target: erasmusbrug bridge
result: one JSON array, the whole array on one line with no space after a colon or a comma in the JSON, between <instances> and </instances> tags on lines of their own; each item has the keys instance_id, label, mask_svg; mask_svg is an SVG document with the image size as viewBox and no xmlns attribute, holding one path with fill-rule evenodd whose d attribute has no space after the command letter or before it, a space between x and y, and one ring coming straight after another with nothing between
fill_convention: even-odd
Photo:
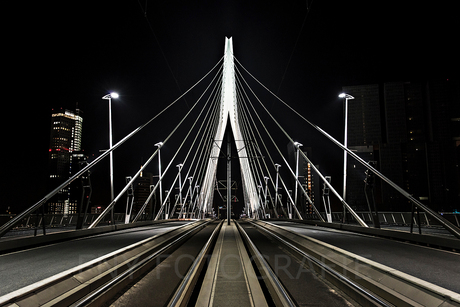
<instances>
[{"instance_id":1,"label":"erasmusbrug bridge","mask_svg":"<svg viewBox=\"0 0 460 307\"><path fill-rule=\"evenodd\" d=\"M258 81L234 56L232 38L225 38L225 54L210 71L182 95L151 119L134 130L28 209L12 218L0 227L0 284L0 306L85 306L89 305L136 306L295 306L312 304L326 306L460 306L460 228L415 198L318 126L311 122ZM155 121L189 92L209 76L213 78L205 90L171 132L155 145L156 149L106 207L88 221L88 207L91 191L83 189L83 196L76 229L46 234L46 222L42 215L43 236L27 236L5 236L21 224L28 224L33 213L38 221L40 209L54 196L77 179L88 177L91 169L149 125L155 125ZM328 176L324 176L277 119L260 100L244 76L248 76L302 121L322 135L324 141L332 143L367 169L366 191L372 191L372 176L378 177L412 204L412 214L379 212L366 193L369 212L356 212L331 184ZM154 184L140 209L133 213L133 184L151 164L158 163L158 181ZM232 192L232 146L239 162L245 219L231 220ZM308 191L299 179L299 159L305 160L323 184L322 202L312 200ZM163 169L159 152L191 115L193 111L198 112L177 150ZM214 191L224 191L227 211L226 222L213 217ZM280 133L296 150L296 165L293 169L273 136ZM339 218L333 218L329 198L330 193L341 203L343 211ZM126 200L126 211L120 223L115 223L114 206ZM313 213L307 215L299 209L298 195L303 195ZM421 233L420 215L439 232ZM227 168L226 181L217 180L218 163L225 163ZM154 197L159 205L147 219L145 211ZM403 224L399 230L383 229L381 223L397 223ZM177 171L175 165L179 170L166 192L166 175ZM257 103L271 122L270 127L255 108ZM186 142L188 151L178 165L178 157ZM179 195L171 205L169 198L178 185ZM280 166L288 171L289 179L280 175ZM412 233L413 225L418 225L419 233Z\"/></svg>"}]
</instances>

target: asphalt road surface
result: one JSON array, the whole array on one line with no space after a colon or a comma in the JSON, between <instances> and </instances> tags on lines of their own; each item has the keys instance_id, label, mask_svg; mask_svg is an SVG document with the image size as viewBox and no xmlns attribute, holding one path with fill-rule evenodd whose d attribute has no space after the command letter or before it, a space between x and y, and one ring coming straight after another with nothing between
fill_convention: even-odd
<instances>
[{"instance_id":1,"label":"asphalt road surface","mask_svg":"<svg viewBox=\"0 0 460 307\"><path fill-rule=\"evenodd\" d=\"M294 224L289 222L275 222L273 223L303 235L308 236L343 249L366 258L390 267L416 277L460 294L460 254L412 244L359 234L355 234L348 232L305 225Z\"/></svg>"},{"instance_id":2,"label":"asphalt road surface","mask_svg":"<svg viewBox=\"0 0 460 307\"><path fill-rule=\"evenodd\" d=\"M158 225L125 230L88 237L68 241L36 248L0 255L0 296L1 296L62 272L97 258L114 251L158 234L163 233L189 222L182 222L166 223Z\"/></svg>"}]
</instances>

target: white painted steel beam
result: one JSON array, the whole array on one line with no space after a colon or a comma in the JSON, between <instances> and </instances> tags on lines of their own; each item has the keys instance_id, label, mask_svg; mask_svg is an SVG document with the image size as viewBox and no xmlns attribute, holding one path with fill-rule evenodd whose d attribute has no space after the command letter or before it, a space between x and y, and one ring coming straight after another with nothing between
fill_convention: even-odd
<instances>
[{"instance_id":1,"label":"white painted steel beam","mask_svg":"<svg viewBox=\"0 0 460 307\"><path fill-rule=\"evenodd\" d=\"M257 211L259 207L256 185L250 169L246 147L246 142L243 138L239 121L237 104L233 52L233 47L232 38L225 38L225 47L220 110L220 120L217 129L207 168L206 174L203 183L203 187L201 191L201 205L204 212L212 212L212 197L213 197L218 160L220 150L224 136L228 120L230 120L230 124L235 141L240 164L243 187L243 194L245 197L245 204L248 204L251 212Z\"/></svg>"}]
</instances>

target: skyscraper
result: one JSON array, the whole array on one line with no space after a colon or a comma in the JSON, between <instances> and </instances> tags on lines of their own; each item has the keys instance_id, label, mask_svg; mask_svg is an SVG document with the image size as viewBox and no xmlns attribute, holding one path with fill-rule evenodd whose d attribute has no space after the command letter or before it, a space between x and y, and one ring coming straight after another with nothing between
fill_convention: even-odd
<instances>
[{"instance_id":1,"label":"skyscraper","mask_svg":"<svg viewBox=\"0 0 460 307\"><path fill-rule=\"evenodd\" d=\"M436 80L427 82L400 82L386 83L381 86L369 85L343 87L344 91L356 98L349 102L348 132L349 148L354 151L366 161L371 160L377 161L377 167L384 175L418 199L436 210L453 210L460 202L460 174L459 170L460 126L460 81ZM348 161L347 196L350 206L355 204L358 209L367 207L363 195L363 181L365 168L349 157ZM411 209L410 204L402 195L385 183L376 186L376 202L385 204L381 209L398 211ZM353 175L354 167L358 171Z\"/></svg>"},{"instance_id":2,"label":"skyscraper","mask_svg":"<svg viewBox=\"0 0 460 307\"><path fill-rule=\"evenodd\" d=\"M322 203L320 179L318 175L313 169L311 164L301 157L299 159L299 181L313 204L319 211L323 211L324 208ZM302 215L306 216L314 213L314 209L303 192L299 188L298 193L298 201L297 206ZM287 145L290 164L292 169L295 170L296 166L296 148L291 142ZM312 147L306 147L303 152L314 162L312 155ZM296 183L293 177L292 181L293 187ZM319 164L314 166L319 170ZM295 191L295 188L292 190Z\"/></svg>"},{"instance_id":3,"label":"skyscraper","mask_svg":"<svg viewBox=\"0 0 460 307\"><path fill-rule=\"evenodd\" d=\"M77 163L73 163L74 157L81 161L81 154L78 154L81 150L82 124L83 120L82 116L82 111L77 108L75 112L67 110L60 110L54 111L51 115L50 140L49 153L49 181L50 189L54 189L68 179L72 173L72 168L77 167ZM72 195L72 184L57 193L48 203L48 212L58 214L76 213L77 201L78 197Z\"/></svg>"},{"instance_id":4,"label":"skyscraper","mask_svg":"<svg viewBox=\"0 0 460 307\"><path fill-rule=\"evenodd\" d=\"M379 84L372 84L370 85L364 85L343 87L343 91L353 96L355 99L348 101L348 147L361 158L367 162L377 160L379 148L382 142L382 117ZM366 167L361 164L348 155L347 158L347 189L346 200L350 206L356 210L366 210L367 205L364 193L364 183ZM379 170L380 165L376 164Z\"/></svg>"}]
</instances>

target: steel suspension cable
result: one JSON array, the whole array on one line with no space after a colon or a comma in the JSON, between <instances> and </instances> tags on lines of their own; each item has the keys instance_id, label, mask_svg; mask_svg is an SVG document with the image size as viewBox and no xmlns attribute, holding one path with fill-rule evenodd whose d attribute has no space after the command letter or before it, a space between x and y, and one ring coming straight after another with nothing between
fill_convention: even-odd
<instances>
[{"instance_id":1,"label":"steel suspension cable","mask_svg":"<svg viewBox=\"0 0 460 307\"><path fill-rule=\"evenodd\" d=\"M253 150L255 151L259 150L259 154L263 155L262 154L259 144L253 130L256 130L268 156L274 167L276 168L270 153L268 150L262 137L261 137L257 127L248 109L243 108L247 105L244 102L243 92L245 96L249 99L237 75L236 77L238 84L237 88L240 94L241 99L240 108L243 120L249 128L247 133L250 133L251 137L248 136L248 139L254 139ZM275 183L269 170L265 159L261 159L265 167L265 170L269 178L274 189L276 190ZM276 215L278 214L277 210L274 206L273 198L272 198L270 190L268 190L269 196L273 206ZM260 163L260 159L257 159L257 163L259 164L259 167L262 171L262 167ZM250 123L255 127L252 130ZM251 121L248 119L251 118ZM241 93L242 89L243 93Z\"/></svg>"},{"instance_id":2,"label":"steel suspension cable","mask_svg":"<svg viewBox=\"0 0 460 307\"><path fill-rule=\"evenodd\" d=\"M216 116L218 111L218 104L212 102L212 110L207 121L208 122L201 138L197 147L197 154L200 147L200 152L198 155L198 160L195 165L194 162L196 155L195 155L193 161L192 159L190 170L194 164L194 168L192 177L195 181L195 187L197 182L199 182L196 173L201 171L201 166L202 166L201 162L205 155L205 151L206 147L204 146L205 140L209 138L211 130L215 120L216 120ZM192 204L193 198L192 200L193 192L193 185L191 185L192 192L190 204ZM215 93L216 96L220 90L221 84ZM217 99L212 100L215 102ZM189 206L189 210L191 209ZM214 119L212 120L209 119ZM187 176L188 178L188 173Z\"/></svg>"},{"instance_id":3,"label":"steel suspension cable","mask_svg":"<svg viewBox=\"0 0 460 307\"><path fill-rule=\"evenodd\" d=\"M280 155L296 181L299 185L301 190L304 194L309 202L312 206L320 220L324 220L323 219L316 207L312 202L308 194L302 186L300 182L290 167L287 161L272 137L265 125L256 111L253 105L251 103L251 107L252 107L260 123L264 129L277 150ZM240 75L242 79L253 95L260 104L264 107L265 111L269 114L272 119L288 138L292 143L293 141L292 139L278 123L263 105L259 98L257 96L236 67L236 71L241 74ZM300 219L301 217L300 213L294 205L298 215Z\"/></svg>"},{"instance_id":4,"label":"steel suspension cable","mask_svg":"<svg viewBox=\"0 0 460 307\"><path fill-rule=\"evenodd\" d=\"M345 151L357 161L375 174L405 197L438 221L450 232L456 237L460 239L460 229L449 221L445 219L430 208L426 206L385 176L351 150L342 144L318 126L308 120L271 91L256 78L235 58L238 64L261 86L298 116L340 148ZM309 160L303 152L301 152L302 155L308 162ZM330 188L332 187L325 179L325 183ZM337 192L333 193L341 199ZM341 203L348 205L343 199ZM314 170L316 169L312 163ZM282 131L286 134L284 130ZM261 104L265 108L265 107Z\"/></svg>"},{"instance_id":5,"label":"steel suspension cable","mask_svg":"<svg viewBox=\"0 0 460 307\"><path fill-rule=\"evenodd\" d=\"M88 228L89 229L95 227L103 218L108 211L112 208L125 192L130 188L131 182L126 185L118 195L112 201L109 205L98 217ZM203 93L197 100L195 103L185 115L175 128L171 132L166 138L163 142L163 145L168 141L194 109L202 97L209 87L211 85L208 85ZM157 148L151 156L132 178L131 181L133 181L139 177L140 173L144 171L144 170L157 154L160 148ZM219 75L220 70L219 69L216 75L215 75L210 84L213 82L217 75ZM139 214L135 217L134 222L139 218ZM164 173L166 173L170 165L169 164ZM143 206L142 212L145 208Z\"/></svg>"},{"instance_id":6,"label":"steel suspension cable","mask_svg":"<svg viewBox=\"0 0 460 307\"><path fill-rule=\"evenodd\" d=\"M212 144L215 142L213 136L215 136L218 129L219 124L220 120L220 103L221 95L220 97L221 91L219 95L215 101L216 111L213 123L208 135L208 139L206 141L206 151L201 162L201 165L199 175L199 181L196 182L201 182L201 189L204 185L204 180L206 180L206 172L208 159L205 159L210 157L212 153ZM198 202L198 206L196 206L197 212L203 211L204 204L203 200L204 196L202 188L197 196L194 206L190 215L191 216L195 214L195 206Z\"/></svg>"},{"instance_id":7,"label":"steel suspension cable","mask_svg":"<svg viewBox=\"0 0 460 307\"><path fill-rule=\"evenodd\" d=\"M207 73L186 91L170 104L147 122L135 129L121 140L98 157L67 180L49 193L36 203L16 216L0 227L0 238L5 234L19 222L33 212L38 209L61 190L66 187L101 161L111 153L144 128L156 119L200 83L216 68L223 59L223 56Z\"/></svg>"},{"instance_id":8,"label":"steel suspension cable","mask_svg":"<svg viewBox=\"0 0 460 307\"><path fill-rule=\"evenodd\" d=\"M245 140L247 151L248 151L247 158L254 162L249 164L252 170L253 178L257 178L258 184L259 202L262 202L261 207L265 214L265 204L260 196L260 190L262 186L263 188L262 182L265 180L262 180L264 177L262 168L260 163L260 159L258 159L258 155L255 144L257 144L255 138L251 137L249 130L252 129L246 121L245 112L244 106L243 108L244 100L241 94L241 90L238 85L239 81L235 74L237 95L238 99L237 98L238 110L239 122L242 129L243 139Z\"/></svg>"},{"instance_id":9,"label":"steel suspension cable","mask_svg":"<svg viewBox=\"0 0 460 307\"><path fill-rule=\"evenodd\" d=\"M273 166L276 168L274 161L271 154L266 145L265 142L260 133L248 107L245 105L247 109L246 113L248 114L258 135L267 154ZM291 203L294 203L291 196L288 192L288 191L281 176L279 176L279 180L280 179L283 186L285 188L287 197L290 199ZM244 87L240 84L242 88L247 100L250 101L249 97L244 89ZM276 189L274 182L271 177L271 175L270 174L270 178L272 182L274 189ZM269 173L270 173L264 159L264 163L268 172ZM280 199L281 206L282 208L282 203ZM287 168L290 168L289 164ZM256 140L255 136L254 139ZM238 80L240 83L239 79ZM292 174L292 169L291 172ZM284 212L284 207L283 210Z\"/></svg>"},{"instance_id":10,"label":"steel suspension cable","mask_svg":"<svg viewBox=\"0 0 460 307\"><path fill-rule=\"evenodd\" d=\"M205 149L209 146L206 146L207 142L206 140L209 139L211 131L213 130L213 125L216 120L218 109L218 105L215 104L216 98L219 94L219 91L221 87L221 76L216 84L218 87L216 91L216 85L213 91L214 95L214 99L211 100L215 103L212 103L213 107L209 109L207 114L202 122L202 127L205 122L208 122L208 125L206 127L205 132L203 132L203 137L201 138L193 159L187 173L186 178L187 178L193 166L195 158L197 154L199 147L201 152L193 174L193 178L195 178L195 182L200 182L200 174L196 178L196 169L200 166L200 173L204 162L202 164L201 162L206 155ZM209 119L207 120L209 114L209 118L212 118L211 124L209 124ZM199 132L195 137L195 142L199 135ZM197 201L197 196L193 206L194 207ZM183 207L182 205L181 210L182 214ZM211 94L208 99L208 101L210 100ZM186 196L186 198L189 192L190 188ZM205 145L202 146L203 142ZM182 189L186 186L184 185Z\"/></svg>"},{"instance_id":11,"label":"steel suspension cable","mask_svg":"<svg viewBox=\"0 0 460 307\"><path fill-rule=\"evenodd\" d=\"M325 183L337 197L340 200L344 207L346 207L362 227L369 227L352 209L325 178L314 165L311 161L305 154L303 151L299 151L303 158L309 163L312 168L321 178ZM270 117L285 135L292 144L294 141L281 126L260 100L249 86L243 76L242 78L245 83L251 91L254 96L255 96L259 103L264 109ZM309 201L316 213L319 218L322 219L322 217L317 209L313 204L310 199L308 195L298 180L296 179L302 191ZM295 175L291 168L288 165L288 169L295 178ZM283 159L287 165L287 162L283 156ZM241 74L238 69L239 74Z\"/></svg>"},{"instance_id":12,"label":"steel suspension cable","mask_svg":"<svg viewBox=\"0 0 460 307\"><path fill-rule=\"evenodd\" d=\"M210 107L204 117L202 121L199 129L196 134L194 139L191 145L184 161L184 164L193 148L204 125L207 121L208 115L212 114L211 113L212 108ZM211 96L214 95L214 98L217 93L220 86L222 77L221 76L217 81L201 112L203 112L206 106L211 99ZM188 178L190 172L194 164L195 159L198 152L198 148L194 151L195 153L188 169L188 171L185 177L186 178ZM178 192L182 194L182 191L185 186L184 184L181 188L183 188ZM176 198L176 202L174 208L177 204L177 200ZM190 131L190 133L193 129L193 126ZM182 206L183 208L183 204L181 204ZM181 207L181 211L182 213L182 209ZM198 122L198 117L197 120ZM203 139L202 137L201 140Z\"/></svg>"},{"instance_id":13,"label":"steel suspension cable","mask_svg":"<svg viewBox=\"0 0 460 307\"><path fill-rule=\"evenodd\" d=\"M200 112L200 114L196 119L192 127L188 132L186 136L180 145L178 149L173 157L167 167L167 169L169 168L182 147L196 124L198 121L204 109L204 107ZM166 201L164 201L155 219L156 220L158 219L161 214L166 203ZM176 181L178 178L179 174L178 174L175 179L172 185L173 186L174 186ZM151 193L152 194L154 193L156 189L158 184L154 187L154 188ZM190 149L184 161L184 164L190 152ZM170 189L169 193L166 199L168 199L172 189ZM205 91L207 91L207 90L212 83L213 82L211 82ZM203 93L200 97L199 100L205 94ZM214 78L212 81L214 81L215 77Z\"/></svg>"},{"instance_id":14,"label":"steel suspension cable","mask_svg":"<svg viewBox=\"0 0 460 307\"><path fill-rule=\"evenodd\" d=\"M148 202L156 190L159 184L163 179L163 178L167 172L175 158L178 154L183 145L193 129L193 128L200 117L204 109L204 107L200 112L194 123L184 139L168 165L165 169L164 172L159 180L152 190L148 198ZM220 75L220 68L217 74L213 78L210 83L194 104L178 124L163 142L163 146L171 137L191 113L194 109L198 103L207 91L218 75ZM138 214L134 220L134 223L139 218L140 214ZM142 212L145 208L145 203L143 207L139 212ZM155 152L155 155L158 150L158 148Z\"/></svg>"}]
</instances>

